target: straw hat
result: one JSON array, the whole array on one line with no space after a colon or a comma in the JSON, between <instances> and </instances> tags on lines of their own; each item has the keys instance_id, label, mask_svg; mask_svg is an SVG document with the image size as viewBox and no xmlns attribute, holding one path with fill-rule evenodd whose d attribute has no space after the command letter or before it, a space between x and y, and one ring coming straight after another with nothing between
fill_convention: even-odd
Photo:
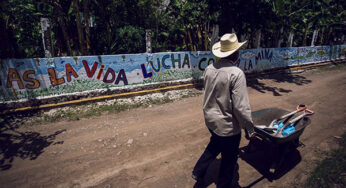
<instances>
[{"instance_id":1,"label":"straw hat","mask_svg":"<svg viewBox=\"0 0 346 188\"><path fill-rule=\"evenodd\" d=\"M241 42L239 44L236 34L232 33L231 34L227 33L229 34L224 34L221 38L219 42L215 43L212 48L212 51L215 56L221 58L227 57L235 52L244 45L247 41Z\"/></svg>"}]
</instances>

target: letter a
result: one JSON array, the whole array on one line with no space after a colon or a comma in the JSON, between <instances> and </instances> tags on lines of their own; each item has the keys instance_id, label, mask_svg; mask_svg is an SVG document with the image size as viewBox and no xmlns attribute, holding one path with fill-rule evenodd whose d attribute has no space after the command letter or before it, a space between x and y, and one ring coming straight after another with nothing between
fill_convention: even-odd
<instances>
[{"instance_id":1,"label":"letter a","mask_svg":"<svg viewBox=\"0 0 346 188\"><path fill-rule=\"evenodd\" d=\"M128 83L124 69L121 69L118 74L118 76L115 82L115 84L119 84L119 83L121 79L124 83L124 85L128 85Z\"/></svg>"},{"instance_id":2,"label":"letter a","mask_svg":"<svg viewBox=\"0 0 346 188\"><path fill-rule=\"evenodd\" d=\"M67 81L70 82L71 80L71 74L76 78L78 78L78 76L74 69L73 68L70 64L66 64L65 66L66 70Z\"/></svg>"},{"instance_id":3,"label":"letter a","mask_svg":"<svg viewBox=\"0 0 346 188\"><path fill-rule=\"evenodd\" d=\"M18 86L20 89L24 89L24 86L22 81L17 70L14 68L9 68L8 71L7 81L6 86L7 88L11 88L12 86L12 82L15 81L17 82Z\"/></svg>"}]
</instances>

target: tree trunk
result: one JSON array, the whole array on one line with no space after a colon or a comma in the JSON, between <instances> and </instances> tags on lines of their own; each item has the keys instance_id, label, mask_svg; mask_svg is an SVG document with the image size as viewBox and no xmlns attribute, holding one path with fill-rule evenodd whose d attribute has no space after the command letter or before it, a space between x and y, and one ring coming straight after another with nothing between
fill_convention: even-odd
<instances>
[{"instance_id":1,"label":"tree trunk","mask_svg":"<svg viewBox=\"0 0 346 188\"><path fill-rule=\"evenodd\" d=\"M255 48L260 48L261 44L261 30L258 30L256 33Z\"/></svg>"},{"instance_id":2,"label":"tree trunk","mask_svg":"<svg viewBox=\"0 0 346 188\"><path fill-rule=\"evenodd\" d=\"M324 33L325 29L326 28L322 27L320 37L321 35L320 40L320 45L323 45L324 40L323 42L324 38L324 35L325 31Z\"/></svg>"},{"instance_id":3,"label":"tree trunk","mask_svg":"<svg viewBox=\"0 0 346 188\"><path fill-rule=\"evenodd\" d=\"M68 33L67 32L67 28L65 22L65 20L63 16L62 16L58 18L58 21L61 27L63 33L64 41L65 41L68 52L69 53L66 55L71 56L73 55L73 53L70 42L69 41Z\"/></svg>"},{"instance_id":4,"label":"tree trunk","mask_svg":"<svg viewBox=\"0 0 346 188\"><path fill-rule=\"evenodd\" d=\"M274 48L280 48L280 44L281 42L280 40L281 34L283 31L283 26L278 27L280 28L277 32L276 30L274 37L275 37L273 41L274 42L273 45Z\"/></svg>"},{"instance_id":5,"label":"tree trunk","mask_svg":"<svg viewBox=\"0 0 346 188\"><path fill-rule=\"evenodd\" d=\"M203 37L204 41L204 50L207 51L208 49L208 40L209 42L208 38L209 39L208 35L210 27L209 29L210 23L209 21L206 26L205 24L204 27L204 33Z\"/></svg>"},{"instance_id":6,"label":"tree trunk","mask_svg":"<svg viewBox=\"0 0 346 188\"><path fill-rule=\"evenodd\" d=\"M12 35L10 40L9 30L10 29L6 27L6 23L4 19L3 21L3 18L0 18L0 33L2 33L2 35L0 35L0 40L2 41L0 44L0 48L2 49L0 54L0 58L5 58L3 59L10 58L14 58L15 56L14 51L16 50L14 49L11 40L13 38Z\"/></svg>"},{"instance_id":7,"label":"tree trunk","mask_svg":"<svg viewBox=\"0 0 346 188\"><path fill-rule=\"evenodd\" d=\"M331 45L332 43L330 41L331 35L333 30L331 26L327 35L326 43L327 45Z\"/></svg>"},{"instance_id":8,"label":"tree trunk","mask_svg":"<svg viewBox=\"0 0 346 188\"><path fill-rule=\"evenodd\" d=\"M190 51L194 51L193 47L193 43L191 35L189 28L187 32L188 36L190 49Z\"/></svg>"},{"instance_id":9,"label":"tree trunk","mask_svg":"<svg viewBox=\"0 0 346 188\"><path fill-rule=\"evenodd\" d=\"M89 8L89 0L83 0L84 17L85 30L86 36L85 35L86 47L86 52L87 54L85 55L89 55L90 51L90 30L89 26L90 16L90 12L88 6Z\"/></svg>"},{"instance_id":10,"label":"tree trunk","mask_svg":"<svg viewBox=\"0 0 346 188\"><path fill-rule=\"evenodd\" d=\"M307 42L307 32L308 34L307 29L308 31L307 25L305 28L303 42L303 46L306 46Z\"/></svg>"},{"instance_id":11,"label":"tree trunk","mask_svg":"<svg viewBox=\"0 0 346 188\"><path fill-rule=\"evenodd\" d=\"M85 55L86 53L84 37L83 28L81 21L80 12L79 14L78 0L73 0L73 5L76 18L78 34L80 47L81 51L81 55Z\"/></svg>"},{"instance_id":12,"label":"tree trunk","mask_svg":"<svg viewBox=\"0 0 346 188\"><path fill-rule=\"evenodd\" d=\"M106 36L105 35L106 39L106 48L107 50L102 54L108 54L112 53L111 47L112 43L113 35L113 31L116 31L116 28L112 28L112 26L111 19L107 18L105 12L106 11L100 11L100 16L106 26L107 30L107 32L105 32ZM106 6L104 1L99 1L100 5L100 7L106 7Z\"/></svg>"},{"instance_id":13,"label":"tree trunk","mask_svg":"<svg viewBox=\"0 0 346 188\"><path fill-rule=\"evenodd\" d=\"M212 48L212 47L219 39L219 25L214 25L213 28L211 40L210 44L210 48Z\"/></svg>"},{"instance_id":14,"label":"tree trunk","mask_svg":"<svg viewBox=\"0 0 346 188\"><path fill-rule=\"evenodd\" d=\"M197 37L196 41L197 39L197 44L195 43L197 47L196 46L195 50L200 49L202 49L203 44L202 27L199 25L197 25Z\"/></svg>"},{"instance_id":15,"label":"tree trunk","mask_svg":"<svg viewBox=\"0 0 346 188\"><path fill-rule=\"evenodd\" d=\"M61 5L58 1L54 0L52 3L56 12L57 12L58 17L57 20L61 28L63 35L64 40L67 50L67 54L68 56L72 56L73 54L73 52L71 48L70 41L68 36L67 29L65 22L65 15Z\"/></svg>"}]
</instances>

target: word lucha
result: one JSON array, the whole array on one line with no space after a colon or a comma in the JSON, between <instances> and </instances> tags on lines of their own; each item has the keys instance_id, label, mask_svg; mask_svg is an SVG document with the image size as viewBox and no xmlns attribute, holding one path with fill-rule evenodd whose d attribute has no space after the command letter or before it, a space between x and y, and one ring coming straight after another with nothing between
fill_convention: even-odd
<instances>
[{"instance_id":1,"label":"word lucha","mask_svg":"<svg viewBox=\"0 0 346 188\"><path fill-rule=\"evenodd\" d=\"M156 66L155 63L152 61L148 61L148 63L153 71L156 73L160 72L163 69L161 68L168 70L174 68L172 69L179 68L184 68L186 65L190 70L191 65L190 64L189 55L187 54L184 55L184 58L182 63L181 64L182 57L181 59L181 54L178 54L176 58L174 54L170 54L172 55L164 55L161 60L158 56L156 59ZM148 78L153 76L153 74L152 72L148 72L145 66L145 64L142 64L140 65L143 75L144 78ZM169 65L168 60L172 61L171 62Z\"/></svg>"}]
</instances>

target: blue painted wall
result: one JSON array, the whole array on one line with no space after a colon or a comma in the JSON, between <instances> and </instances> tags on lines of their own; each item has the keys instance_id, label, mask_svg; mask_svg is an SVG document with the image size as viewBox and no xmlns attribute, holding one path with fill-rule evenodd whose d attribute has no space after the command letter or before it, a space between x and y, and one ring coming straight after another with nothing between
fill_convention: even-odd
<instances>
[{"instance_id":1,"label":"blue painted wall","mask_svg":"<svg viewBox=\"0 0 346 188\"><path fill-rule=\"evenodd\" d=\"M93 90L140 85L172 80L179 80L195 78L196 79L200 78L204 70L207 65L216 61L216 57L210 52L169 52L165 53L141 54L131 54L99 56L64 57L48 58L18 59L1 60L0 65L0 102L32 98L39 98L47 96L53 96L78 92L85 92ZM239 58L236 62L236 65L248 73L261 71L275 68L315 63L332 60L341 59L345 59L346 49L346 45L340 45L338 46L298 47L286 48L251 49L241 50Z\"/></svg>"}]
</instances>

